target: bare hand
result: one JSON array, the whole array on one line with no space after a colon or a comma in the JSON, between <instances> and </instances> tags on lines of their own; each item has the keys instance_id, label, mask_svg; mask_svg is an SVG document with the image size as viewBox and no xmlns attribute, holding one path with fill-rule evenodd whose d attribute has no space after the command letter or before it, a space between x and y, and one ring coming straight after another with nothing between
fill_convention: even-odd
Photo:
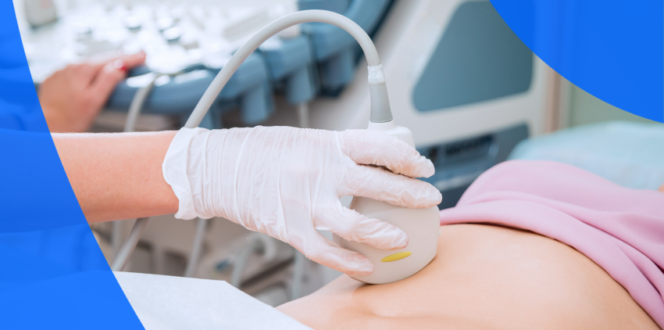
<instances>
[{"instance_id":1,"label":"bare hand","mask_svg":"<svg viewBox=\"0 0 664 330\"><path fill-rule=\"evenodd\" d=\"M88 130L94 119L101 110L115 87L126 75L126 71L145 62L145 54L141 52L136 54L124 56L100 63L92 63L72 64L56 72L45 80L39 88L38 94L44 115L51 132L83 132Z\"/></svg>"}]
</instances>

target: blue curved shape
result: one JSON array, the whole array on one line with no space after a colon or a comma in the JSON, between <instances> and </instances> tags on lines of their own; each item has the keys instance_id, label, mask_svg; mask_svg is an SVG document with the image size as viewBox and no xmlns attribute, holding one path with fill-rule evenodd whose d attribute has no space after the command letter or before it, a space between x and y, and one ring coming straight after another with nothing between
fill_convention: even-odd
<instances>
[{"instance_id":1,"label":"blue curved shape","mask_svg":"<svg viewBox=\"0 0 664 330\"><path fill-rule=\"evenodd\" d=\"M59 158L44 118L27 63L22 45L12 1L0 1L0 156L0 276L0 329L143 329L141 324L111 271L90 229L73 192Z\"/></svg>"},{"instance_id":2,"label":"blue curved shape","mask_svg":"<svg viewBox=\"0 0 664 330\"><path fill-rule=\"evenodd\" d=\"M508 25L533 52L552 68L575 85L602 100L628 112L659 122L664 122L664 23L663 19L664 5L661 0L640 1L636 2L596 0L490 0L495 8Z\"/></svg>"}]
</instances>

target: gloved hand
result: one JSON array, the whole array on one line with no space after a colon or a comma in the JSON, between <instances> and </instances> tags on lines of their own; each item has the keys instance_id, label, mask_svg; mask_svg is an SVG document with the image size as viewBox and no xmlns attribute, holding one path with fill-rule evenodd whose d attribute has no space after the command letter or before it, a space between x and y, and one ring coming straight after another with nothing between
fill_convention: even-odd
<instances>
[{"instance_id":1,"label":"gloved hand","mask_svg":"<svg viewBox=\"0 0 664 330\"><path fill-rule=\"evenodd\" d=\"M342 206L339 200L340 196L357 196L366 197L404 207L421 208L437 205L442 199L440 192L429 184L411 177L427 177L434 174L433 164L404 142L379 132L363 130L349 130L342 132L284 127L256 127L218 130L192 129L182 128L172 141L162 166L164 177L179 200L179 209L175 216L181 219L223 217L252 230L264 233L290 244L312 260L348 274L367 275L374 271L371 262L359 253L343 249L318 233L316 229L330 231L345 239L365 243L380 249L403 249L408 243L407 235L397 227L377 219L371 219ZM384 166L390 169L393 173L378 167L364 166L369 164Z\"/></svg>"}]
</instances>

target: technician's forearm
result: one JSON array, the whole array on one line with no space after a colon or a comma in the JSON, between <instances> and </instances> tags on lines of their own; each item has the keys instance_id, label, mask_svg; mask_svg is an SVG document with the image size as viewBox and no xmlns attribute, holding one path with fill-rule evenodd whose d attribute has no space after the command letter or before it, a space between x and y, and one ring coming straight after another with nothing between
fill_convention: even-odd
<instances>
[{"instance_id":1,"label":"technician's forearm","mask_svg":"<svg viewBox=\"0 0 664 330\"><path fill-rule=\"evenodd\" d=\"M164 181L161 166L168 147L176 132L141 133L79 134L53 134L53 139L67 175L81 207L88 221L95 222L152 216L177 212L178 201L169 185Z\"/></svg>"}]
</instances>

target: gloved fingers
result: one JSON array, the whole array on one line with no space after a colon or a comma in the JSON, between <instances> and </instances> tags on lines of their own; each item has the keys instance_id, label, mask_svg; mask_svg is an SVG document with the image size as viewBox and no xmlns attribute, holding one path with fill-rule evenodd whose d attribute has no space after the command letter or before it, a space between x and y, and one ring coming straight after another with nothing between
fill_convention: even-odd
<instances>
[{"instance_id":1,"label":"gloved fingers","mask_svg":"<svg viewBox=\"0 0 664 330\"><path fill-rule=\"evenodd\" d=\"M401 174L411 177L429 177L434 174L435 169L431 161L422 156L413 148L406 143L396 138L377 131L359 130L349 130L339 133L342 152L358 164L385 166L394 173Z\"/></svg>"},{"instance_id":2,"label":"gloved fingers","mask_svg":"<svg viewBox=\"0 0 664 330\"><path fill-rule=\"evenodd\" d=\"M340 206L337 208L327 209L320 212L315 216L317 224L322 223L332 232L347 240L363 243L379 249L398 249L405 248L408 244L408 238L405 232L396 226L374 218L369 218L353 210Z\"/></svg>"},{"instance_id":3,"label":"gloved fingers","mask_svg":"<svg viewBox=\"0 0 664 330\"><path fill-rule=\"evenodd\" d=\"M362 254L339 247L336 243L332 242L316 232L315 236L307 237L306 242L298 237L293 238L289 238L289 243L308 258L318 263L336 270L350 275L363 276L370 275L373 271L373 264Z\"/></svg>"},{"instance_id":4,"label":"gloved fingers","mask_svg":"<svg viewBox=\"0 0 664 330\"><path fill-rule=\"evenodd\" d=\"M380 168L358 165L347 171L343 184L346 190L340 191L340 195L347 195L365 197L389 203L398 206L412 208L425 208L437 205L442 201L442 196L440 192L430 184L423 181L395 174Z\"/></svg>"}]
</instances>

